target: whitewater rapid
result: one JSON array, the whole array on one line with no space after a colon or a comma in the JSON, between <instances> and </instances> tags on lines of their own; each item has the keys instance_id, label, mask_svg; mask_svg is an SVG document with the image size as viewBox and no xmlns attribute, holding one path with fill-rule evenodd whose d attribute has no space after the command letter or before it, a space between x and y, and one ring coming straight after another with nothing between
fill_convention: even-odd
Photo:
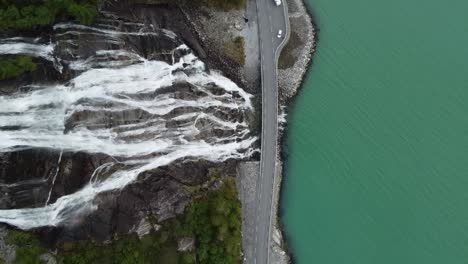
<instances>
[{"instance_id":1,"label":"whitewater rapid","mask_svg":"<svg viewBox=\"0 0 468 264\"><path fill-rule=\"evenodd\" d=\"M78 217L98 208L94 198L100 193L119 190L136 181L140 174L177 161L203 159L215 162L249 157L256 149L252 147L257 138L251 135L246 121L241 118L227 118L232 111L242 114L252 110L251 96L229 79L214 71L208 72L204 64L182 43L170 51L172 62L146 59L132 49L112 48L99 49L87 57L75 55L70 49L67 56L59 57L57 47L60 43L52 40L47 44L42 41L19 38L0 39L0 54L26 54L65 65L77 75L65 83L30 85L26 92L0 96L0 153L33 148L53 149L60 152L59 165L64 152L75 152L100 153L113 157L113 162L103 164L95 170L89 183L74 193L62 196L50 203L51 190L43 207L0 210L0 221L24 229L59 225L72 223ZM176 38L174 33L167 30L151 31L141 24L133 23L129 26L135 31L123 31L104 22L101 26L91 27L73 24L60 24L55 27L58 39L72 45L75 40L72 36L89 34L102 36L104 40L114 43L122 43L128 35L135 36L146 35ZM177 87L170 91L164 89L181 83L193 89L189 96L180 96ZM46 179L53 189L56 178L61 176L58 169L52 179ZM220 137L215 131L224 131Z\"/></svg>"}]
</instances>

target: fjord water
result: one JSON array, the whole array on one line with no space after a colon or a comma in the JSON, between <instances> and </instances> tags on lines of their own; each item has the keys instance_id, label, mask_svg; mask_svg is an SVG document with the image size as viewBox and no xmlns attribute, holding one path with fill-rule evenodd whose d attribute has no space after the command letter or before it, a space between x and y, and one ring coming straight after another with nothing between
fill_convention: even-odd
<instances>
[{"instance_id":1,"label":"fjord water","mask_svg":"<svg viewBox=\"0 0 468 264\"><path fill-rule=\"evenodd\" d=\"M288 157L282 200L282 215L289 246L298 264L367 264L466 263L468 259L468 22L466 13L468 2L463 0L440 1L374 0L307 0L320 29L318 48L314 56L314 62L300 93L289 113L287 140Z\"/></svg>"}]
</instances>

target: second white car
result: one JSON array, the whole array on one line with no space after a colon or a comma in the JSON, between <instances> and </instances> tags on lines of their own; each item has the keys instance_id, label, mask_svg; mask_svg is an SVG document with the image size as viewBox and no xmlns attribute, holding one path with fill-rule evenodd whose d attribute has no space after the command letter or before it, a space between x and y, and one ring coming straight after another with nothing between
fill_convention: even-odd
<instances>
[{"instance_id":1,"label":"second white car","mask_svg":"<svg viewBox=\"0 0 468 264\"><path fill-rule=\"evenodd\" d=\"M281 38L282 36L282 30L278 30L277 38Z\"/></svg>"}]
</instances>

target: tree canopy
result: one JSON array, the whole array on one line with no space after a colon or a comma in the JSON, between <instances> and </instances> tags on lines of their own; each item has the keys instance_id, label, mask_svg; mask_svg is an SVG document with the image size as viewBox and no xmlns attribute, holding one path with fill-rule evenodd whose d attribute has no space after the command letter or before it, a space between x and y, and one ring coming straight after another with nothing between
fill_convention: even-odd
<instances>
[{"instance_id":1,"label":"tree canopy","mask_svg":"<svg viewBox=\"0 0 468 264\"><path fill-rule=\"evenodd\" d=\"M56 256L58 264L145 264L154 263L177 264L235 264L240 263L241 242L240 227L241 227L240 206L234 179L225 177L225 185L196 199L187 207L184 215L159 223L162 227L159 231L150 233L140 238L135 234L121 236L117 239L105 244L88 241L71 241L64 245L60 246ZM7 244L16 245L16 260L12 263L25 264L39 264L44 263L39 256L49 250L41 243L34 234L21 231L9 230ZM179 239L187 236L195 238L195 250L191 252L177 252L177 243ZM151 223L156 224L157 220L152 217L147 218Z\"/></svg>"},{"instance_id":2,"label":"tree canopy","mask_svg":"<svg viewBox=\"0 0 468 264\"><path fill-rule=\"evenodd\" d=\"M241 241L240 242L241 226L240 203L237 196L236 186L234 180L225 177L226 183L217 191L210 193L206 196L195 201L187 210L184 221L183 227L184 231L194 236L196 243L196 253L197 263L206 264L216 263L223 264L231 264L240 263Z\"/></svg>"},{"instance_id":3,"label":"tree canopy","mask_svg":"<svg viewBox=\"0 0 468 264\"><path fill-rule=\"evenodd\" d=\"M98 12L97 9L99 0L56 0L34 1L22 1L0 0L0 30L21 30L34 29L50 25L54 22L59 15L67 16L83 24L90 24L96 16Z\"/></svg>"},{"instance_id":4,"label":"tree canopy","mask_svg":"<svg viewBox=\"0 0 468 264\"><path fill-rule=\"evenodd\" d=\"M17 55L16 57L9 59L4 59L0 60L0 80L8 79L17 77L27 72L30 72L36 70L37 66L32 60L31 56L21 55Z\"/></svg>"}]
</instances>

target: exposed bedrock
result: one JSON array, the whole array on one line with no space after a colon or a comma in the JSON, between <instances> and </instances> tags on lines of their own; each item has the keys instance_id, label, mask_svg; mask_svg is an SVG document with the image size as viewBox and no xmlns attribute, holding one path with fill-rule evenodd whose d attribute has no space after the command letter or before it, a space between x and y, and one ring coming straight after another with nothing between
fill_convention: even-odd
<instances>
[{"instance_id":1,"label":"exposed bedrock","mask_svg":"<svg viewBox=\"0 0 468 264\"><path fill-rule=\"evenodd\" d=\"M168 7L161 17L156 17L143 7L127 16L119 17L120 12L117 7L111 7L90 26L62 22L55 25L49 37L42 35L35 39L22 37L0 39L0 57L28 54L39 64L38 70L48 74L30 73L15 81L0 82L0 216L0 222L22 229L36 229L47 242L58 243L73 239L93 239L104 241L119 235L137 231L142 220L150 217L162 221L182 213L192 194L186 186L203 186L208 189L220 177L234 175L237 161L250 159L258 152L256 136L249 130L252 111L252 95L218 72L209 70L200 57L204 56L195 43L196 39L183 30L180 22L169 21L170 14L181 15L175 7Z\"/></svg>"}]
</instances>

